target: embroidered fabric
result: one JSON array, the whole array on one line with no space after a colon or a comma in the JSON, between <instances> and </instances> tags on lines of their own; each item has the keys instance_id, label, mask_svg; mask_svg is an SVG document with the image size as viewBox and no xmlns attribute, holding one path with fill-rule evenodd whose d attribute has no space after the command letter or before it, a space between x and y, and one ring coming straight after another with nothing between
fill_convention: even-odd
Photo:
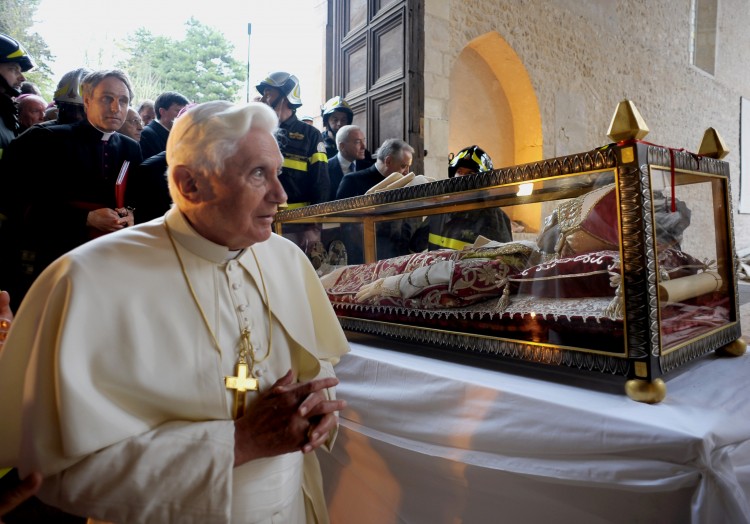
<instances>
[{"instance_id":1,"label":"embroidered fabric","mask_svg":"<svg viewBox=\"0 0 750 524\"><path fill-rule=\"evenodd\" d=\"M509 275L525 267L534 251L528 244L510 244L462 251L442 250L414 254L346 268L334 279L327 279L324 284L331 300L348 303L364 303L376 305L390 305L414 308L453 308L502 295Z\"/></svg>"}]
</instances>

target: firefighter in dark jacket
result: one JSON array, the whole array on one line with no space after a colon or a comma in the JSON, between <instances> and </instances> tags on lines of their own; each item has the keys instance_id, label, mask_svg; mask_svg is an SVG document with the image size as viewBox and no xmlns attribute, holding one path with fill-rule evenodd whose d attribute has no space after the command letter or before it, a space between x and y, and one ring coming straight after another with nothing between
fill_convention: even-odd
<instances>
[{"instance_id":1,"label":"firefighter in dark jacket","mask_svg":"<svg viewBox=\"0 0 750 524\"><path fill-rule=\"evenodd\" d=\"M285 72L273 72L255 87L262 96L261 101L274 109L279 117L279 129L277 133L277 141L283 157L283 166L280 180L288 198L287 203L289 209L327 201L330 186L327 168L327 154L321 133L315 128L299 120L296 115L296 109L301 105L299 80L295 76Z\"/></svg>"},{"instance_id":2,"label":"firefighter in dark jacket","mask_svg":"<svg viewBox=\"0 0 750 524\"><path fill-rule=\"evenodd\" d=\"M437 249L449 249L460 250L472 244L481 235L491 240L502 242L512 242L511 219L499 208L486 208L482 209L429 216L415 233L410 243L410 250L414 252ZM451 158L449 165L449 178L491 171L493 167L490 157L479 146L473 145L462 150Z\"/></svg>"},{"instance_id":3,"label":"firefighter in dark jacket","mask_svg":"<svg viewBox=\"0 0 750 524\"><path fill-rule=\"evenodd\" d=\"M321 109L321 114L324 127L323 136L327 154L329 159L333 158L338 152L337 144L335 140L336 135L339 129L346 125L351 125L353 121L353 112L349 105L343 97L339 96L335 96L327 101Z\"/></svg>"},{"instance_id":4,"label":"firefighter in dark jacket","mask_svg":"<svg viewBox=\"0 0 750 524\"><path fill-rule=\"evenodd\" d=\"M20 95L19 87L25 79L23 73L33 68L34 64L21 46L15 39L0 33L0 159L4 148L17 136L19 129L17 110L14 98Z\"/></svg>"}]
</instances>

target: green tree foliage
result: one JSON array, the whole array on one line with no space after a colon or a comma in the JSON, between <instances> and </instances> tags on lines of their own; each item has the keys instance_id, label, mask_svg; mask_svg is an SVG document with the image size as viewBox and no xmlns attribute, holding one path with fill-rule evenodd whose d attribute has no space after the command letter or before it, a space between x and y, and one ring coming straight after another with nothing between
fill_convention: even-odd
<instances>
[{"instance_id":1,"label":"green tree foliage","mask_svg":"<svg viewBox=\"0 0 750 524\"><path fill-rule=\"evenodd\" d=\"M56 84L48 63L54 60L54 56L49 49L46 43L38 33L29 31L41 0L0 0L0 32L8 35L18 40L34 61L36 68L25 75L28 80L38 85L46 99L50 100Z\"/></svg>"},{"instance_id":2,"label":"green tree foliage","mask_svg":"<svg viewBox=\"0 0 750 524\"><path fill-rule=\"evenodd\" d=\"M165 90L177 91L196 103L220 99L234 101L238 100L244 85L245 67L232 56L233 46L221 33L192 18L186 22L186 36L182 41L160 36L155 36L143 27L127 37L124 46L129 58L119 64L131 76L138 99L153 98Z\"/></svg>"}]
</instances>

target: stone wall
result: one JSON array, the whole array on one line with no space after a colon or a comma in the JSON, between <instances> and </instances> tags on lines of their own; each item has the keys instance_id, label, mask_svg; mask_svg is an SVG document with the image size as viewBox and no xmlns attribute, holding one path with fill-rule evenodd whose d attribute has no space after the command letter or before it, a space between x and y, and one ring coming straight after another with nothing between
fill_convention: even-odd
<instances>
[{"instance_id":1,"label":"stone wall","mask_svg":"<svg viewBox=\"0 0 750 524\"><path fill-rule=\"evenodd\" d=\"M448 157L451 115L451 76L461 52L482 36L495 31L515 51L527 72L537 100L543 134L540 158L549 158L587 150L609 143L606 133L617 103L626 98L633 100L651 131L645 141L696 152L707 127L717 128L731 153L725 159L731 166L736 246L739 250L750 246L750 215L738 214L739 181L740 97L750 97L750 15L744 0L723 0L719 1L716 70L712 76L690 65L691 0L649 0L645 2L613 2L609 0L425 0L425 128L425 173L444 174ZM477 99L477 120L487 114L481 106L489 101Z\"/></svg>"}]
</instances>

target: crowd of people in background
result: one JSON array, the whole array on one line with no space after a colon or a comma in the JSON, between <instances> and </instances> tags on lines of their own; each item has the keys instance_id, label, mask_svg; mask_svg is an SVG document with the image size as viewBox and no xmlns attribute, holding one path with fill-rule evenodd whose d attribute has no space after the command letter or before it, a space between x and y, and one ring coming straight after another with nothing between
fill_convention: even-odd
<instances>
[{"instance_id":1,"label":"crowd of people in background","mask_svg":"<svg viewBox=\"0 0 750 524\"><path fill-rule=\"evenodd\" d=\"M95 72L83 66L63 74L49 104L23 74L34 65L19 43L3 34L0 40L0 107L3 125L0 129L0 164L5 172L37 172L57 166L55 172L75 172L79 183L56 186L56 181L40 184L38 178L5 176L10 182L0 201L1 234L16 254L1 261L0 275L18 275L13 304L17 306L31 282L55 257L93 237L161 216L172 206L165 175L167 164L165 152L170 130L182 111L193 104L177 91L165 91L154 99L137 102L126 73L117 70ZM409 173L415 150L399 137L387 137L373 154L367 147L366 131L354 123L354 111L342 96L333 96L321 106L322 131L313 126L314 118L296 113L302 103L300 82L294 74L277 70L258 83L255 100L272 107L278 118L277 142L284 159L280 179L288 199L283 207L290 209L362 195L394 173ZM479 173L493 168L488 155L475 145L452 156L449 177L454 175L456 161L465 165L459 171ZM93 93L102 77L114 81L127 96L122 105L109 100L110 107L94 103ZM322 239L319 225L289 225L284 232L306 251ZM34 211L54 205L63 219L56 220L60 228L41 227ZM63 237L52 250L49 246L51 229ZM127 165L125 184L117 185L117 177ZM102 122L95 122L97 109L101 111ZM38 157L33 153L42 149L46 153ZM106 214L108 221L96 220Z\"/></svg>"},{"instance_id":2,"label":"crowd of people in background","mask_svg":"<svg viewBox=\"0 0 750 524\"><path fill-rule=\"evenodd\" d=\"M166 145L173 123L191 102L177 91L165 91L152 100L137 101L125 71L93 71L84 67L67 72L61 78L49 104L23 74L34 65L17 40L0 35L0 161L6 190L0 198L0 234L13 253L0 259L0 279L10 278L11 282L0 282L0 288L12 288L14 305L18 305L32 281L57 256L94 237L162 216L172 204L166 182ZM296 114L302 104L300 80L292 73L279 71L271 73L256 86L256 99L272 108L280 121L276 137L283 159L280 179L289 200L283 205L289 209L362 195L393 173L408 174L415 150L399 137L387 137L373 155L368 149L365 130L354 124L354 111L342 96L333 96L321 106L322 131L313 126L313 118ZM321 227L311 224L286 227L285 233L305 250L321 240ZM483 172L488 166L475 155L463 159L469 172ZM45 224L42 218L51 209L56 209L54 224ZM44 171L58 174L44 180L37 175ZM125 183L116 183L121 171L126 172ZM27 177L11 176L22 171L33 174Z\"/></svg>"}]
</instances>

